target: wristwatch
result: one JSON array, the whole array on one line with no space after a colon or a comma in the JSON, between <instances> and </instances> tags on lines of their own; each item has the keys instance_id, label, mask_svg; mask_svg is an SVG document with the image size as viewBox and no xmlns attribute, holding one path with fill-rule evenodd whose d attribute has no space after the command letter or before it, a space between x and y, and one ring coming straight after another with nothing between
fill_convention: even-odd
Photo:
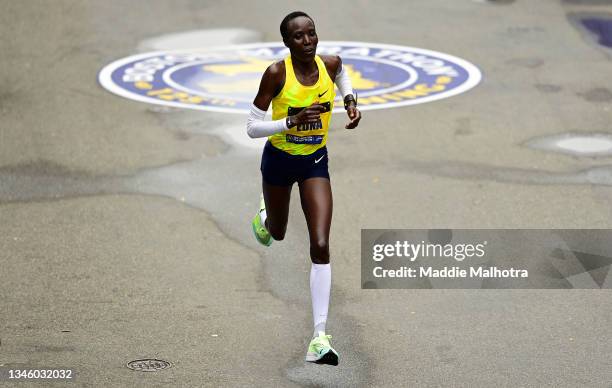
<instances>
[{"instance_id":1,"label":"wristwatch","mask_svg":"<svg viewBox=\"0 0 612 388\"><path fill-rule=\"evenodd\" d=\"M293 123L292 116L287 116L286 120L287 128L290 128L294 126L295 124Z\"/></svg>"},{"instance_id":2,"label":"wristwatch","mask_svg":"<svg viewBox=\"0 0 612 388\"><path fill-rule=\"evenodd\" d=\"M355 92L354 98L352 94L347 95L344 99L344 107L347 111L350 106L351 102L354 103L354 106L357 107L357 92Z\"/></svg>"}]
</instances>

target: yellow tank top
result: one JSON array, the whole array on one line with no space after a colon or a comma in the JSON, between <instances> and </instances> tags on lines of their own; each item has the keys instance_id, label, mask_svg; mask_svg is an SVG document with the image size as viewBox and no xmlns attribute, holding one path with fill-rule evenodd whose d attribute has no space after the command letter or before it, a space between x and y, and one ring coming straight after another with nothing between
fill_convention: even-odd
<instances>
[{"instance_id":1,"label":"yellow tank top","mask_svg":"<svg viewBox=\"0 0 612 388\"><path fill-rule=\"evenodd\" d=\"M291 55L284 58L286 75L284 86L280 93L272 99L272 119L277 120L295 115L304 108L316 103L323 105L327 110L320 115L320 122L311 123L294 126L290 130L272 135L268 138L272 145L292 155L308 155L325 146L327 139L329 124L335 96L334 84L329 75L322 59L316 54L315 59L319 75L317 82L311 86L302 85L296 78L292 64Z\"/></svg>"}]
</instances>

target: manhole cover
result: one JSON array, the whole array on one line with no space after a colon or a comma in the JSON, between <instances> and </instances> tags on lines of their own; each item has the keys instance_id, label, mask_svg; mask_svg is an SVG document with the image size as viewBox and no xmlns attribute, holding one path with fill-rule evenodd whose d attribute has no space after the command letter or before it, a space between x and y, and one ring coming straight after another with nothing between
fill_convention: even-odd
<instances>
[{"instance_id":1,"label":"manhole cover","mask_svg":"<svg viewBox=\"0 0 612 388\"><path fill-rule=\"evenodd\" d=\"M140 371L149 372L153 372L169 368L172 365L168 362L163 360L153 359L142 359L140 360L135 360L127 363L127 367L133 370Z\"/></svg>"}]
</instances>

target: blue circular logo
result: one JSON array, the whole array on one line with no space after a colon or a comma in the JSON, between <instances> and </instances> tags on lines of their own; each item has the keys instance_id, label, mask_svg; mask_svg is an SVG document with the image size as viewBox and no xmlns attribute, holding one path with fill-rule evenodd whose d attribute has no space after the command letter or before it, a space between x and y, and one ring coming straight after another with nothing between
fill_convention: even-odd
<instances>
[{"instance_id":1,"label":"blue circular logo","mask_svg":"<svg viewBox=\"0 0 612 388\"><path fill-rule=\"evenodd\" d=\"M256 43L203 50L156 52L135 55L112 62L101 70L98 77L100 84L108 90L123 97L139 101L175 107L233 113L248 113L259 86L262 74L270 64L289 55L288 49L280 43ZM481 73L476 66L462 59L446 54L424 49L393 45L356 42L320 42L317 48L318 55L340 55L352 81L353 89L359 94L358 102L361 110L381 109L430 102L462 93L477 85L481 79ZM342 110L341 95L334 111Z\"/></svg>"}]
</instances>

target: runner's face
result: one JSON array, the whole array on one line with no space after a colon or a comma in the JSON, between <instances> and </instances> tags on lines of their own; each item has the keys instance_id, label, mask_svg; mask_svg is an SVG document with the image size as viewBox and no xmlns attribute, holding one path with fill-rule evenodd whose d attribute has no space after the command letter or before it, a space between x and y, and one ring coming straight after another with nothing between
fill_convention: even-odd
<instances>
[{"instance_id":1,"label":"runner's face","mask_svg":"<svg viewBox=\"0 0 612 388\"><path fill-rule=\"evenodd\" d=\"M291 20L287 25L288 37L285 41L285 45L290 49L292 55L303 61L313 60L315 55L318 42L318 39L313 21L307 17L301 16Z\"/></svg>"}]
</instances>

